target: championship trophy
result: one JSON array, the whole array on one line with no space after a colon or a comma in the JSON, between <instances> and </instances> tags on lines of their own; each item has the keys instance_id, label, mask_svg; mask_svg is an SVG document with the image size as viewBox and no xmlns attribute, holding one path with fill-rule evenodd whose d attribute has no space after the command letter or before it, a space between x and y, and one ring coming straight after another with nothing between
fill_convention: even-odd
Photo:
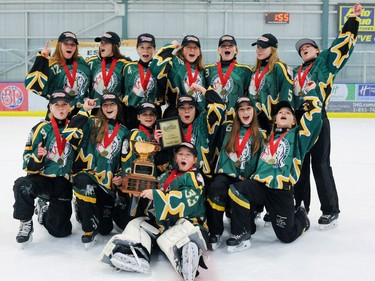
<instances>
[{"instance_id":1,"label":"championship trophy","mask_svg":"<svg viewBox=\"0 0 375 281\"><path fill-rule=\"evenodd\" d=\"M121 190L122 192L129 193L135 195L140 195L141 192L146 189L159 189L160 183L154 176L155 164L148 159L150 157L154 155L159 149L160 145L157 143L142 141L138 141L132 140L133 147L139 156L140 157L133 161L132 173L125 175L123 179Z\"/></svg>"}]
</instances>

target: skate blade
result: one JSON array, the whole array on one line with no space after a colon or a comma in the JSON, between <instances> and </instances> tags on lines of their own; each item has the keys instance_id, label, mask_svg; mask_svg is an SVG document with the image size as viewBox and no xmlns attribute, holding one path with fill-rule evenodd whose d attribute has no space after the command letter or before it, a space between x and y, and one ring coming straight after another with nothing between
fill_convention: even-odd
<instances>
[{"instance_id":1,"label":"skate blade","mask_svg":"<svg viewBox=\"0 0 375 281\"><path fill-rule=\"evenodd\" d=\"M251 246L251 242L249 241L243 241L245 242L241 242L241 244L236 246L227 246L227 249L228 253L234 253L243 251L249 249Z\"/></svg>"},{"instance_id":2,"label":"skate blade","mask_svg":"<svg viewBox=\"0 0 375 281\"><path fill-rule=\"evenodd\" d=\"M327 230L338 226L338 221L336 220L334 221L329 224L319 224L319 229L325 231L323 230Z\"/></svg>"},{"instance_id":3,"label":"skate blade","mask_svg":"<svg viewBox=\"0 0 375 281\"><path fill-rule=\"evenodd\" d=\"M33 235L31 235L28 241L21 243L17 243L19 244L19 248L22 250L28 247L31 243L33 239Z\"/></svg>"},{"instance_id":4,"label":"skate blade","mask_svg":"<svg viewBox=\"0 0 375 281\"><path fill-rule=\"evenodd\" d=\"M217 242L219 243L210 243L211 250L214 251L219 248L219 247L221 244L221 242Z\"/></svg>"},{"instance_id":5,"label":"skate blade","mask_svg":"<svg viewBox=\"0 0 375 281\"><path fill-rule=\"evenodd\" d=\"M88 243L84 243L84 246L86 250L88 250L92 248L93 246L97 244L98 240L98 238L96 237L93 239L94 240Z\"/></svg>"},{"instance_id":6,"label":"skate blade","mask_svg":"<svg viewBox=\"0 0 375 281\"><path fill-rule=\"evenodd\" d=\"M151 272L149 263L145 260L143 259L139 259L139 265L138 263L134 257L132 258L127 255L125 255L121 253L115 253L110 260L112 264L116 269L118 271L123 271L134 272L143 273L147 274Z\"/></svg>"}]
</instances>

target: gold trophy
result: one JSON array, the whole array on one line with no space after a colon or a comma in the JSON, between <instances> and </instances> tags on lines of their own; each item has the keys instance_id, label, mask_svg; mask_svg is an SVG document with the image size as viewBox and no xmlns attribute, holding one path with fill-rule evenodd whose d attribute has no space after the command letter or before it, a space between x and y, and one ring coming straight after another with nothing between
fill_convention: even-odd
<instances>
[{"instance_id":1,"label":"gold trophy","mask_svg":"<svg viewBox=\"0 0 375 281\"><path fill-rule=\"evenodd\" d=\"M121 190L122 192L129 193L136 195L140 195L141 192L146 189L159 189L160 183L154 176L155 168L155 164L148 159L152 156L158 151L159 151L160 145L157 143L142 141L138 141L132 140L133 147L139 156L136 160L133 161L132 173L125 175L123 179Z\"/></svg>"}]
</instances>

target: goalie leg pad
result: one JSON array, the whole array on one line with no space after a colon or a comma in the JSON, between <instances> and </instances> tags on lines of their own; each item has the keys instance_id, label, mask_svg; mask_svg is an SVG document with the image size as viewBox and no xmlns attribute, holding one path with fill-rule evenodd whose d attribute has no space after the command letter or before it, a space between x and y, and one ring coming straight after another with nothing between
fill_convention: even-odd
<instances>
[{"instance_id":1,"label":"goalie leg pad","mask_svg":"<svg viewBox=\"0 0 375 281\"><path fill-rule=\"evenodd\" d=\"M157 243L162 251L164 252L174 268L178 274L181 274L181 248L190 242L194 242L201 251L206 250L207 248L206 243L200 230L198 226L194 226L192 223L185 219L180 219L174 226L170 228L166 231L157 239Z\"/></svg>"},{"instance_id":2,"label":"goalie leg pad","mask_svg":"<svg viewBox=\"0 0 375 281\"><path fill-rule=\"evenodd\" d=\"M146 217L142 217L131 220L123 232L124 233L114 235L108 242L100 254L99 259L103 262L112 265L111 260L112 256L117 252L124 252L124 254L128 254L130 250L130 247L134 247L137 251L140 257L145 259L149 262L151 250L151 238L143 228L141 228L141 224L148 218Z\"/></svg>"}]
</instances>

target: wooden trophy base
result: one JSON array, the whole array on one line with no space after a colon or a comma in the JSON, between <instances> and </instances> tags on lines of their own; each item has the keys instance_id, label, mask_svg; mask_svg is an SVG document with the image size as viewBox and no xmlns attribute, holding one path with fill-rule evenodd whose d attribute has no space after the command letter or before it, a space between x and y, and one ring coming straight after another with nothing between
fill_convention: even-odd
<instances>
[{"instance_id":1,"label":"wooden trophy base","mask_svg":"<svg viewBox=\"0 0 375 281\"><path fill-rule=\"evenodd\" d=\"M143 190L148 189L159 189L160 185L160 183L155 177L147 175L135 174L128 174L123 177L123 180L121 190L122 192L132 194L138 196L140 195Z\"/></svg>"}]
</instances>

